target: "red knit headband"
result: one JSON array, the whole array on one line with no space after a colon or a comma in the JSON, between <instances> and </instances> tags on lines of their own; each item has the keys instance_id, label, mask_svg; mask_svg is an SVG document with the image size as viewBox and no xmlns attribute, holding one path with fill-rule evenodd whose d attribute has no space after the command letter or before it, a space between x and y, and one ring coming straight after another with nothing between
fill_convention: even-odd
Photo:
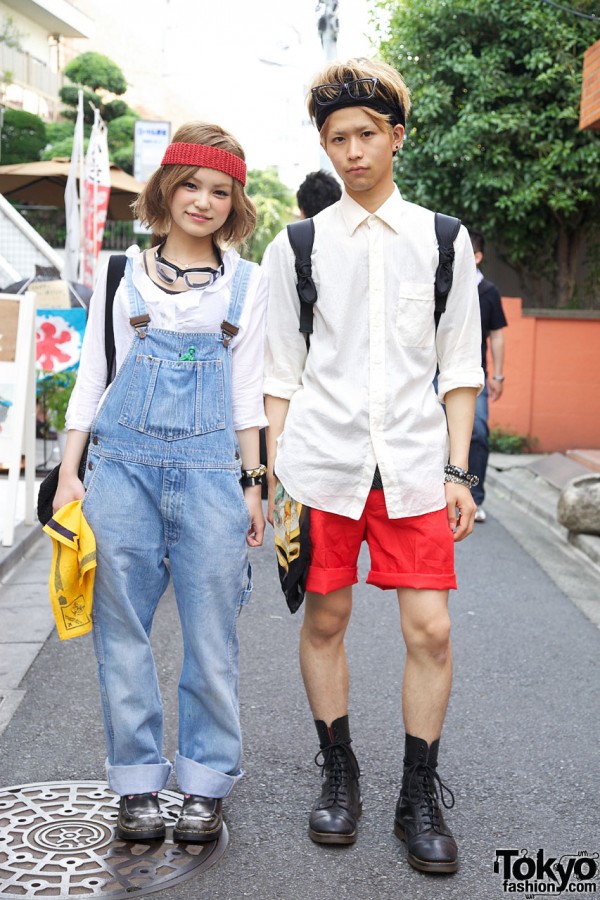
<instances>
[{"instance_id":1,"label":"red knit headband","mask_svg":"<svg viewBox=\"0 0 600 900\"><path fill-rule=\"evenodd\" d=\"M234 154L216 147L191 143L178 142L168 145L162 160L161 165L177 164L182 165L192 165L214 169L228 174L245 186L246 181L246 164L242 159Z\"/></svg>"}]
</instances>

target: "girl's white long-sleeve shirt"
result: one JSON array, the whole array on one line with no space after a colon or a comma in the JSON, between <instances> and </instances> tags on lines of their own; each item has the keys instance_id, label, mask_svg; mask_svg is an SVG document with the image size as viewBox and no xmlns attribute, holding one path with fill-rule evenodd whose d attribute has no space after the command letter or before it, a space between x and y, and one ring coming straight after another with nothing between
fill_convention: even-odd
<instances>
[{"instance_id":1,"label":"girl's white long-sleeve shirt","mask_svg":"<svg viewBox=\"0 0 600 900\"><path fill-rule=\"evenodd\" d=\"M190 290L176 294L167 293L155 284L146 272L139 248L133 245L125 254L133 261L133 283L144 299L151 321L150 327L182 332L220 333L228 309L232 279L240 255L230 248L223 254L224 272L213 284L201 290ZM236 431L252 427L264 427L267 423L264 411L262 387L267 298L267 277L257 266L252 272L239 325L239 334L231 341L232 359L232 390L233 424ZM107 375L104 329L104 317L107 277L107 265L100 272L91 301L76 384L70 399L66 420L66 428L88 433L105 392ZM134 330L131 326L127 286L123 278L115 294L113 315L117 372L128 353L134 336Z\"/></svg>"}]
</instances>

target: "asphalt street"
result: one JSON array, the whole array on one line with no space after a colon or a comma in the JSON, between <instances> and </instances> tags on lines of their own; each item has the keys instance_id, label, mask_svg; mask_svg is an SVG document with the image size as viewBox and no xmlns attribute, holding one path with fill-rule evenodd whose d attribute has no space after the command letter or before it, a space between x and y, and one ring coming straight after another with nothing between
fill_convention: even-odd
<instances>
[{"instance_id":1,"label":"asphalt street","mask_svg":"<svg viewBox=\"0 0 600 900\"><path fill-rule=\"evenodd\" d=\"M230 841L223 859L198 877L150 896L170 900L257 898L264 900L319 900L323 898L439 900L485 900L504 896L502 878L493 871L498 848L557 856L599 852L598 774L600 630L580 609L581 601L600 604L600 574L541 524L493 493L487 505L489 520L458 548L459 590L451 595L455 682L440 751L440 775L456 794L456 807L447 815L460 847L461 869L455 876L425 876L407 865L405 848L394 836L392 827L403 749L400 690L404 653L395 594L359 584L347 644L351 674L351 728L361 769L364 806L358 843L351 847L317 847L307 836L307 814L319 790L319 771L312 760L319 747L298 671L297 644L302 613L290 617L279 590L272 544L252 553L255 591L241 618L241 701L245 740L245 777L225 804ZM53 632L18 688L26 693L0 740L1 786L72 780L104 780L104 750L91 636L61 642ZM180 662L180 635L174 599L169 591L158 608L153 637L166 710L165 754L174 757L176 736L176 687ZM363 579L369 565L366 551L361 558Z\"/></svg>"}]
</instances>

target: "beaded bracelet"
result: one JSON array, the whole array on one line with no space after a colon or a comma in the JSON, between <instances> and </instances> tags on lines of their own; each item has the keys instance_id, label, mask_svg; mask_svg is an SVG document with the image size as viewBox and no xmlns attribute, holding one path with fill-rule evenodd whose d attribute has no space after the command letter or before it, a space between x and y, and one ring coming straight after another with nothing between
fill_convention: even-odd
<instances>
[{"instance_id":1,"label":"beaded bracelet","mask_svg":"<svg viewBox=\"0 0 600 900\"><path fill-rule=\"evenodd\" d=\"M479 482L479 477L476 475L471 473L460 467L449 464L444 467L444 483L450 482L453 483L461 484L470 488L475 487Z\"/></svg>"}]
</instances>

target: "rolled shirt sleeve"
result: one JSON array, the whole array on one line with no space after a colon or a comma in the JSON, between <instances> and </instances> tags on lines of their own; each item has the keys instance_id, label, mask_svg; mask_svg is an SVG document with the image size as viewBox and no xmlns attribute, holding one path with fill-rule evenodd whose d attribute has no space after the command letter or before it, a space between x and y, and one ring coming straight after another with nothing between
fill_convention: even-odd
<instances>
[{"instance_id":1,"label":"rolled shirt sleeve","mask_svg":"<svg viewBox=\"0 0 600 900\"><path fill-rule=\"evenodd\" d=\"M452 287L447 299L446 309L440 318L436 339L439 369L438 382L438 397L443 402L446 392L461 387L474 387L480 393L484 384L483 370L480 364L481 332L481 317L475 276L476 272L471 243L466 228L462 226L455 242L455 257Z\"/></svg>"}]
</instances>

